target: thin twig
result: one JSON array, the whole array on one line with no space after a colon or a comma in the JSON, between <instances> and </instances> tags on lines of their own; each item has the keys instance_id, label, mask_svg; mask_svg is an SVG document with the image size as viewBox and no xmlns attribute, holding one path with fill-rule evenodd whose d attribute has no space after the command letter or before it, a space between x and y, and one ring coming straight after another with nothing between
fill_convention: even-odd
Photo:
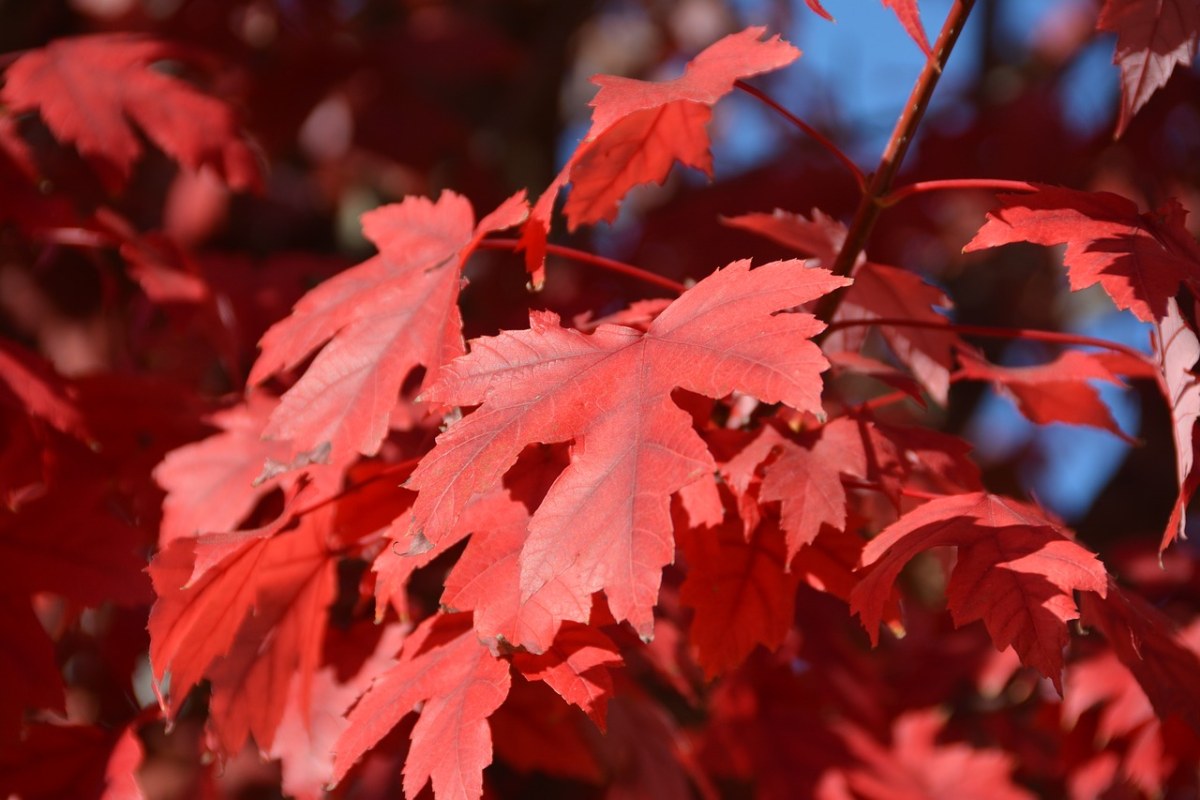
<instances>
[{"instance_id":1,"label":"thin twig","mask_svg":"<svg viewBox=\"0 0 1200 800\"><path fill-rule=\"evenodd\" d=\"M844 243L831 269L838 276L849 275L863 250L883 207L881 202L889 193L956 41L976 0L955 0L948 14L933 51L919 77L896 124L866 193L862 196ZM847 291L842 288L822 298L816 309L817 316L826 321L831 320ZM827 331L816 338L825 338Z\"/></svg>"},{"instance_id":2,"label":"thin twig","mask_svg":"<svg viewBox=\"0 0 1200 800\"><path fill-rule=\"evenodd\" d=\"M579 249L553 244L546 244L546 251L557 256L604 269L641 280L672 291L681 295L687 288L683 284L632 265L593 254ZM516 239L494 238L481 241L478 246L485 249L516 251L521 245L520 240Z\"/></svg>"},{"instance_id":3,"label":"thin twig","mask_svg":"<svg viewBox=\"0 0 1200 800\"><path fill-rule=\"evenodd\" d=\"M739 79L734 84L736 88L754 97L782 116L792 124L810 137L830 153L851 173L861 193L867 191L867 178L860 168L832 141L803 120L790 112L767 94Z\"/></svg>"}]
</instances>

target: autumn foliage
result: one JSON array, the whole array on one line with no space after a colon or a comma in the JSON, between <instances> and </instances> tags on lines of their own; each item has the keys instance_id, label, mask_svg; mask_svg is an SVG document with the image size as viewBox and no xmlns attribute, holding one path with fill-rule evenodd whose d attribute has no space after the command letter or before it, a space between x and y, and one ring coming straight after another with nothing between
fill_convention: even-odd
<instances>
[{"instance_id":1,"label":"autumn foliage","mask_svg":"<svg viewBox=\"0 0 1200 800\"><path fill-rule=\"evenodd\" d=\"M999 46L1000 2L928 2L883 0L895 42L921 58L889 137L860 137L826 104L799 96L807 62L762 3L510 4L78 1L12 13L0 69L0 797L478 797L1187 798L1200 789L1200 554L1186 537L1200 405L1200 122L1200 6L1190 0L1052 2L1023 48ZM1074 65L1097 46L1113 54L1114 95L1093 130L1080 129L1067 109ZM793 4L789 31L858 26L856 14L812 0ZM762 140L750 166L723 168L724 140ZM1105 475L1082 454L1088 428L1117 456ZM976 49L977 75L938 87L965 49ZM1075 470L1074 506L1046 487L1055 470ZM605 65L585 111L574 72Z\"/></svg>"}]
</instances>

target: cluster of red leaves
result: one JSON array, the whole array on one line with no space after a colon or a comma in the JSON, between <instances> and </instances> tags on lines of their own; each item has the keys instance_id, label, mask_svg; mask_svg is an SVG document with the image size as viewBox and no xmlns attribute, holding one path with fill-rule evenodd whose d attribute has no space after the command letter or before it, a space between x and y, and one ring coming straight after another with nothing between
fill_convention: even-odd
<instances>
[{"instance_id":1,"label":"cluster of red leaves","mask_svg":"<svg viewBox=\"0 0 1200 800\"><path fill-rule=\"evenodd\" d=\"M856 232L820 211L756 213L725 219L727 226L771 239L795 257L757 265L738 259L665 299L566 324L553 311L530 310L528 327L464 340L460 302L469 263L492 234L517 228L533 286L542 287L557 196L570 230L612 220L634 186L663 182L676 161L712 175L708 131L714 107L740 80L788 66L800 51L752 27L714 42L668 82L599 76L589 132L536 203L520 191L480 216L464 196L410 197L363 214L361 229L378 254L317 284L266 329L244 387L216 406L145 378L61 378L16 343L0 343L0 410L4 417L0 584L0 794L136 797L146 727L188 718L206 695L206 746L223 760L252 747L280 764L282 790L296 797L380 792L398 780L409 798L430 785L438 800L482 798L488 765L620 795L680 798L749 786L757 795L835 798L1020 797L1061 787L1075 797L1194 788L1200 748L1200 639L1115 578L1070 529L1035 504L987 491L962 439L881 412L906 398L946 406L954 383L984 381L1011 398L1031 422L1089 425L1123 437L1093 382L1152 381L1171 413L1178 495L1159 548L1170 560L1200 474L1195 462L1200 251L1176 200L1150 213L1120 195L1033 184L1000 198L964 250L979 251L1017 242L1062 246L1071 290L1099 285L1115 305L1154 327L1153 352L1064 350L1039 367L995 365L949 320L950 297L909 270L866 258ZM123 189L150 143L169 159L237 191L262 185L260 161L230 105L158 65L205 74L213 65L196 52L145 37L105 35L60 40L12 59L4 74L0 169L16 183L0 200L4 221L29 240L114 251L151 302L182 305L215 331L230 312L212 266L169 237L145 232L104 202L89 208L33 185L46 167L18 122L31 116L110 193ZM145 647L157 702L110 728L74 723L54 647L66 631L119 626L119 609L152 601ZM1108 0L1098 27L1115 32L1124 90L1118 133L1196 47L1200 18L1191 3ZM992 745L976 748L944 707L966 685L976 698L1019 697L1029 714L974 711ZM926 40L915 2L885 1L933 64L946 53ZM1056 763L1041 762L1029 734L1058 741ZM953 631L925 596L929 582L941 585ZM214 350L236 363L238 342L214 333Z\"/></svg>"}]
</instances>

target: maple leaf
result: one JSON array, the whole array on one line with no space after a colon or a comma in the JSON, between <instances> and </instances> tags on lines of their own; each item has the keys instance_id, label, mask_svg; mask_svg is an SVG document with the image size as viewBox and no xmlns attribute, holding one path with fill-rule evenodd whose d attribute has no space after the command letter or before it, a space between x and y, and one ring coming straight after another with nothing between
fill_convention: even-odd
<instances>
[{"instance_id":1,"label":"maple leaf","mask_svg":"<svg viewBox=\"0 0 1200 800\"><path fill-rule=\"evenodd\" d=\"M1200 413L1200 379L1191 371L1200 357L1200 341L1181 313L1175 300L1168 299L1164 317L1156 323L1155 352L1160 374L1159 386L1170 410L1176 459L1176 472L1179 491L1160 544L1160 552L1186 533L1186 506L1200 479L1194 472L1195 425Z\"/></svg>"},{"instance_id":2,"label":"maple leaf","mask_svg":"<svg viewBox=\"0 0 1200 800\"><path fill-rule=\"evenodd\" d=\"M607 706L614 690L609 668L622 664L623 660L611 639L595 628L577 623L566 623L560 630L551 647L541 654L522 652L513 653L512 664L527 680L539 680L549 686L565 700L583 710L602 731L605 727Z\"/></svg>"},{"instance_id":3,"label":"maple leaf","mask_svg":"<svg viewBox=\"0 0 1200 800\"><path fill-rule=\"evenodd\" d=\"M1001 207L990 212L977 234L962 250L970 252L1016 242L1027 242L1048 246L1066 244L1064 259L1071 289L1075 292L1099 283L1120 309L1127 309L1146 323L1165 317L1167 301L1176 294L1182 281L1200 281L1200 248L1184 226L1186 212L1174 199L1154 213L1139 213L1133 201L1109 192L1087 192L1043 185L1034 193L1000 196Z\"/></svg>"},{"instance_id":4,"label":"maple leaf","mask_svg":"<svg viewBox=\"0 0 1200 800\"><path fill-rule=\"evenodd\" d=\"M327 795L324 788L331 782L333 771L333 747L348 725L345 715L374 679L391 667L407 633L407 625L389 625L383 630L375 646L356 673L345 680L339 680L334 666L325 666L313 676L310 697L306 697L303 690L304 681L293 674L286 706L268 755L281 761L282 776L281 787L285 793L300 800L319 800Z\"/></svg>"},{"instance_id":5,"label":"maple leaf","mask_svg":"<svg viewBox=\"0 0 1200 800\"><path fill-rule=\"evenodd\" d=\"M424 366L428 384L442 365L463 352L461 316L457 305L464 263L484 235L519 223L526 215L524 192L514 195L476 225L469 200L447 190L434 202L417 196L363 214L364 233L380 250L380 254L327 280L299 300L290 316L274 325L261 339L261 354L250 375L250 383L260 383L272 374L297 366L315 350L322 348L301 378L284 394L263 435L292 440L302 451L330 443L334 463L348 459L353 452L374 455L383 440L403 382L413 368Z\"/></svg>"},{"instance_id":6,"label":"maple leaf","mask_svg":"<svg viewBox=\"0 0 1200 800\"><path fill-rule=\"evenodd\" d=\"M859 615L875 643L887 595L902 567L919 553L936 546L957 545L958 558L946 590L949 608L956 625L982 619L998 650L1012 645L1024 663L1050 678L1061 694L1062 652L1069 638L1065 623L1080 616L1072 594L1076 589L1105 593L1108 582L1104 568L1095 556L1068 538L1056 524L1034 508L1010 499L982 493L971 493L934 499L901 517L868 543L862 554L862 565L870 568L851 595L851 608Z\"/></svg>"},{"instance_id":7,"label":"maple leaf","mask_svg":"<svg viewBox=\"0 0 1200 800\"><path fill-rule=\"evenodd\" d=\"M1118 34L1113 63L1120 66L1122 93L1121 107L1114 138L1120 138L1134 116L1158 89L1164 86L1177 65L1188 66L1195 58L1200 37L1200 7L1190 0L1107 0L1097 22L1097 29Z\"/></svg>"},{"instance_id":8,"label":"maple leaf","mask_svg":"<svg viewBox=\"0 0 1200 800\"><path fill-rule=\"evenodd\" d=\"M481 406L445 431L406 484L418 491L410 531L418 551L448 536L469 500L495 486L528 443L575 441L570 462L533 516L520 557L522 603L557 580L572 596L541 604L554 620L586 621L592 593L604 589L617 620L628 619L648 637L662 569L673 558L669 495L715 470L712 456L692 428L691 417L670 400L674 388L719 398L735 390L820 415L820 373L828 364L808 338L824 327L808 313L775 313L793 308L849 282L822 270L805 269L800 261L776 262L751 270L746 260L711 274L668 306L644 332L618 325L603 325L590 335L560 328L557 315L532 312L530 329L473 340L471 354L448 364L425 395L436 402ZM537 650L550 645L556 630L556 622L537 632Z\"/></svg>"},{"instance_id":9,"label":"maple leaf","mask_svg":"<svg viewBox=\"0 0 1200 800\"><path fill-rule=\"evenodd\" d=\"M426 620L407 638L396 665L377 680L348 715L348 726L335 746L334 780L341 780L352 765L410 712L420 705L422 711L412 734L412 743L405 766L403 786L406 797L415 797L430 780L437 800L478 800L483 794L482 770L492 761L492 742L487 719L505 700L511 681L508 663L493 656L475 637L468 614L437 615Z\"/></svg>"},{"instance_id":10,"label":"maple leaf","mask_svg":"<svg viewBox=\"0 0 1200 800\"><path fill-rule=\"evenodd\" d=\"M971 353L960 353L961 377L991 382L997 391L1013 400L1023 415L1036 424L1061 423L1088 425L1106 430L1124 439L1129 440L1113 419L1107 406L1089 381L1102 381L1119 386L1126 385L1093 354L1077 351L1067 351L1046 364L1027 367L1005 367L994 365Z\"/></svg>"},{"instance_id":11,"label":"maple leaf","mask_svg":"<svg viewBox=\"0 0 1200 800\"><path fill-rule=\"evenodd\" d=\"M781 439L779 455L765 469L759 496L762 502L781 502L781 524L787 535L787 554L789 563L804 545L813 544L824 525L844 531L846 522L846 493L841 480L841 474L864 478L868 470L859 425L849 418L838 418L821 427L817 433L800 442L785 438Z\"/></svg>"},{"instance_id":12,"label":"maple leaf","mask_svg":"<svg viewBox=\"0 0 1200 800\"><path fill-rule=\"evenodd\" d=\"M853 273L855 283L848 291L834 318L839 321L897 318L946 325L948 318L934 309L951 307L952 303L940 289L926 283L914 274L898 268L872 263L862 263ZM949 377L954 365L954 350L967 348L956 334L942 330L880 325L879 329L884 339L900 361L908 367L937 403L944 406L948 401ZM863 326L836 332L826 346L857 350L864 346L868 328Z\"/></svg>"},{"instance_id":13,"label":"maple leaf","mask_svg":"<svg viewBox=\"0 0 1200 800\"><path fill-rule=\"evenodd\" d=\"M336 590L336 556L327 540L332 506L301 517L295 529L278 534L279 521L263 530L177 539L156 556L149 569L158 598L149 616L150 657L156 679L162 681L169 670L171 681L167 711L176 715L192 686L205 676L212 680L211 719L226 752L237 752L249 732L264 751L269 749L288 700L289 682L277 680L279 675L298 674L303 697L307 698L320 659L327 610ZM212 565L198 574L197 560L205 556Z\"/></svg>"},{"instance_id":14,"label":"maple leaf","mask_svg":"<svg viewBox=\"0 0 1200 800\"><path fill-rule=\"evenodd\" d=\"M255 484L268 460L285 461L293 454L290 442L263 440L261 434L268 418L278 404L277 399L256 391L248 396L245 403L214 413L209 420L223 432L170 452L154 470L154 480L168 492L164 501L159 543L162 548L174 540L204 532L217 532L231 530L244 520L260 499L276 486L274 480Z\"/></svg>"},{"instance_id":15,"label":"maple leaf","mask_svg":"<svg viewBox=\"0 0 1200 800\"><path fill-rule=\"evenodd\" d=\"M949 308L953 305L943 292L905 270L868 262L861 253L852 272L855 283L848 291L834 319L838 321L901 318L942 325L948 320L934 308ZM777 209L770 214L754 213L721 220L727 225L755 233L817 260L820 265L831 266L843 246L847 233L845 225L814 208L811 218ZM956 334L944 331L883 325L879 329L892 350L941 406L947 403L950 373L954 366L953 350L965 347ZM864 326L837 331L826 340L827 350L859 351L865 345L868 328Z\"/></svg>"},{"instance_id":16,"label":"maple leaf","mask_svg":"<svg viewBox=\"0 0 1200 800\"><path fill-rule=\"evenodd\" d=\"M727 226L751 232L769 239L800 254L817 259L819 266L831 267L846 238L847 229L842 223L814 208L811 213L811 219L802 215L776 208L772 213L752 213L731 217L722 217L721 222Z\"/></svg>"},{"instance_id":17,"label":"maple leaf","mask_svg":"<svg viewBox=\"0 0 1200 800\"><path fill-rule=\"evenodd\" d=\"M760 644L773 651L779 647L793 623L798 575L786 571L788 562L784 537L777 520L767 519L755 527L748 537L743 534L741 521L732 515L717 528L696 528L679 538L689 569L680 590L680 601L695 611L689 635L698 660L709 679L737 667Z\"/></svg>"},{"instance_id":18,"label":"maple leaf","mask_svg":"<svg viewBox=\"0 0 1200 800\"><path fill-rule=\"evenodd\" d=\"M143 147L131 121L158 147L192 171L209 166L235 189L257 188L261 182L256 156L241 135L233 112L227 103L202 93L182 81L151 69L154 63L173 60L193 61L196 56L180 46L132 35L108 34L56 40L43 48L24 53L8 68L0 98L15 112L37 110L55 137L76 146L80 153L98 162L117 187L126 180Z\"/></svg>"},{"instance_id":19,"label":"maple leaf","mask_svg":"<svg viewBox=\"0 0 1200 800\"><path fill-rule=\"evenodd\" d=\"M976 749L964 743L939 744L936 740L945 725L945 717L934 708L907 712L893 721L889 746L879 742L865 730L850 724L839 724L838 732L858 765L832 770L823 777L815 796L823 800L861 798L865 800L916 800L939 797L986 797L1001 800L1025 800L1034 796L1013 783L1011 776L1015 763L1011 754L995 750Z\"/></svg>"},{"instance_id":20,"label":"maple leaf","mask_svg":"<svg viewBox=\"0 0 1200 800\"><path fill-rule=\"evenodd\" d=\"M675 161L713 175L707 128L715 103L733 90L735 81L786 66L800 56L800 52L777 35L763 42L765 27L751 27L717 41L688 62L681 77L657 83L605 75L591 78L600 88L593 100L592 123L588 133L562 171L539 198L521 237L535 286L540 286L544 276L545 243L555 199L568 182L573 186L564 209L569 229L615 218L620 200L636 185L651 182L662 184Z\"/></svg>"}]
</instances>

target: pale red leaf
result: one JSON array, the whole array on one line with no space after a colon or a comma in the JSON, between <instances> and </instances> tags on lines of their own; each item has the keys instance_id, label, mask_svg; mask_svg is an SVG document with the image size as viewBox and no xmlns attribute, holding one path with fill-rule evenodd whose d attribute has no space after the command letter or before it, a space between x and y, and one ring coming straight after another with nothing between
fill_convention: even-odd
<instances>
[{"instance_id":1,"label":"pale red leaf","mask_svg":"<svg viewBox=\"0 0 1200 800\"><path fill-rule=\"evenodd\" d=\"M286 461L292 453L290 442L263 440L261 434L278 401L260 392L253 392L243 403L213 414L210 419L222 432L170 452L154 471L155 481L168 492L164 501L159 543L162 548L174 540L204 532L219 532L233 529L244 520L260 499L277 485L273 480L255 486L267 460Z\"/></svg>"},{"instance_id":2,"label":"pale red leaf","mask_svg":"<svg viewBox=\"0 0 1200 800\"><path fill-rule=\"evenodd\" d=\"M302 690L303 681L292 675L286 706L268 755L281 761L282 789L286 794L299 800L322 800L333 777L333 748L349 723L344 715L368 688L373 680L394 665L406 633L406 626L390 625L383 631L374 649L356 673L344 681L339 680L333 666L325 666L313 676L311 688L311 710Z\"/></svg>"},{"instance_id":3,"label":"pale red leaf","mask_svg":"<svg viewBox=\"0 0 1200 800\"><path fill-rule=\"evenodd\" d=\"M613 694L613 682L610 669L623 664L623 659L611 639L595 628L577 623L568 623L563 625L550 648L538 655L525 652L513 653L512 664L527 680L539 680L551 687L566 701L578 707L587 714L602 731L605 727L608 701Z\"/></svg>"},{"instance_id":4,"label":"pale red leaf","mask_svg":"<svg viewBox=\"0 0 1200 800\"><path fill-rule=\"evenodd\" d=\"M448 365L427 394L434 401L481 407L450 427L408 482L419 492L413 511L412 536L436 543L449 534L470 499L497 485L527 443L575 441L571 460L535 513L520 557L522 602L557 580L573 593L571 600L545 606L552 619L586 622L592 593L604 589L615 617L632 621L643 635L649 635L663 566L673 558L669 498L682 487L714 471L713 460L687 414L671 400L675 388L720 398L737 389L767 402L783 402L798 409L820 414L820 372L828 365L808 338L823 328L807 313L784 313L847 282L824 271L804 269L801 262L776 262L751 271L745 260L712 274L666 308L645 331L607 324L589 335L561 328L554 314L532 313L530 329L473 341L471 354ZM549 645L557 628L553 624L540 632L538 649Z\"/></svg>"},{"instance_id":5,"label":"pale red leaf","mask_svg":"<svg viewBox=\"0 0 1200 800\"><path fill-rule=\"evenodd\" d=\"M123 182L144 150L138 131L190 170L210 167L235 189L255 188L261 183L256 157L241 134L230 105L197 90L180 80L151 68L160 61L195 60L183 47L126 34L107 34L56 40L43 48L26 52L8 68L0 98L15 112L37 110L56 138L75 145L80 153L102 163Z\"/></svg>"},{"instance_id":6,"label":"pale red leaf","mask_svg":"<svg viewBox=\"0 0 1200 800\"><path fill-rule=\"evenodd\" d=\"M863 479L867 473L867 461L859 426L854 420L844 417L830 421L815 433L800 440L782 439L777 458L765 468L759 497L762 502L781 502L781 525L787 536L787 558L789 562L803 546L813 543L824 525L843 531L846 523L846 493L841 480L842 474Z\"/></svg>"},{"instance_id":7,"label":"pale red leaf","mask_svg":"<svg viewBox=\"0 0 1200 800\"><path fill-rule=\"evenodd\" d=\"M906 514L868 543L862 554L862 566L870 568L852 594L851 607L860 617L875 642L887 597L901 569L916 555L937 546L958 546L958 558L947 588L947 601L956 625L982 619L997 649L1013 646L1024 663L1052 680L1061 693L1062 652L1068 640L1067 622L1080 616L1072 594L1076 589L1105 593L1108 575L1096 557L1068 538L1058 526L1037 509L1006 498L977 492L934 499Z\"/></svg>"},{"instance_id":8,"label":"pale red leaf","mask_svg":"<svg viewBox=\"0 0 1200 800\"><path fill-rule=\"evenodd\" d=\"M1037 424L1060 423L1087 425L1107 430L1123 438L1127 438L1113 419L1107 406L1090 381L1101 381L1120 386L1125 384L1092 354L1073 350L1061 354L1052 361L1042 365L1025 367L1005 367L994 365L971 353L960 353L961 374L964 378L991 382L997 391L1013 400L1023 415Z\"/></svg>"},{"instance_id":9,"label":"pale red leaf","mask_svg":"<svg viewBox=\"0 0 1200 800\"><path fill-rule=\"evenodd\" d=\"M1121 107L1115 135L1120 138L1135 115L1157 90L1163 87L1176 67L1190 65L1197 53L1197 43L1200 38L1200 6L1192 0L1106 0L1097 23L1098 30L1117 33L1117 42L1112 63L1120 65L1122 93Z\"/></svg>"},{"instance_id":10,"label":"pale red leaf","mask_svg":"<svg viewBox=\"0 0 1200 800\"><path fill-rule=\"evenodd\" d=\"M359 758L389 732L406 715L420 706L422 712L412 733L412 743L404 769L404 795L414 798L430 780L437 800L479 800L483 792L482 770L492 761L492 741L487 719L504 701L511 682L508 663L495 657L476 639L467 615L438 615L425 621L406 641L397 665L380 677L349 714L347 727L335 747L334 778L339 781Z\"/></svg>"},{"instance_id":11,"label":"pale red leaf","mask_svg":"<svg viewBox=\"0 0 1200 800\"><path fill-rule=\"evenodd\" d=\"M485 234L518 224L527 215L523 192L512 197L476 226L469 201L447 190L436 203L416 196L363 214L364 233L380 250L380 254L320 284L297 303L292 314L269 329L261 341L262 352L250 375L250 383L260 383L271 375L296 366L321 348L303 376L283 397L264 435L293 441L298 449L309 450L330 442L333 462L341 463L356 452L368 455L376 453L385 435L404 380L415 367L425 367L427 383L443 364L463 353L461 316L457 304L464 262Z\"/></svg>"},{"instance_id":12,"label":"pale red leaf","mask_svg":"<svg viewBox=\"0 0 1200 800\"><path fill-rule=\"evenodd\" d=\"M544 632L554 627L556 619L550 609L576 604L575 616L586 616L590 608L590 597L583 601L561 580L548 581L535 592L525 597L521 591L519 557L527 539L530 514L525 506L503 493L482 498L471 505L458 523L461 531L474 530L465 550L445 580L442 604L448 608L473 611L474 627L482 642L495 649L503 642L537 652L544 648ZM443 543L429 553L437 553L445 550Z\"/></svg>"},{"instance_id":13,"label":"pale red leaf","mask_svg":"<svg viewBox=\"0 0 1200 800\"><path fill-rule=\"evenodd\" d=\"M1163 319L1168 301L1177 293L1180 282L1200 280L1200 249L1184 225L1186 213L1175 200L1153 213L1139 213L1133 201L1108 192L1086 192L1044 185L1034 193L1000 196L1001 207L990 212L976 236L964 247L965 253L1017 242L1027 242L1048 246L1066 244L1064 259L1071 289L1077 291L1100 283L1118 308L1129 310L1145 322Z\"/></svg>"},{"instance_id":14,"label":"pale red leaf","mask_svg":"<svg viewBox=\"0 0 1200 800\"><path fill-rule=\"evenodd\" d=\"M1165 316L1156 323L1155 354L1161 376L1159 385L1165 396L1171 416L1176 460L1176 473L1179 492L1160 544L1160 551L1186 534L1186 506L1196 487L1196 478L1193 474L1194 466L1195 423L1200 415L1200 380L1192 370L1200 356L1200 341L1182 315L1175 299L1167 300Z\"/></svg>"},{"instance_id":15,"label":"pale red leaf","mask_svg":"<svg viewBox=\"0 0 1200 800\"><path fill-rule=\"evenodd\" d=\"M680 590L680 602L694 610L690 636L697 660L710 679L739 666L759 644L772 651L779 647L793 623L798 575L788 572L785 540L777 520L767 519L754 528L747 539L740 520L732 516L716 528L694 528L679 538L689 569Z\"/></svg>"}]
</instances>

